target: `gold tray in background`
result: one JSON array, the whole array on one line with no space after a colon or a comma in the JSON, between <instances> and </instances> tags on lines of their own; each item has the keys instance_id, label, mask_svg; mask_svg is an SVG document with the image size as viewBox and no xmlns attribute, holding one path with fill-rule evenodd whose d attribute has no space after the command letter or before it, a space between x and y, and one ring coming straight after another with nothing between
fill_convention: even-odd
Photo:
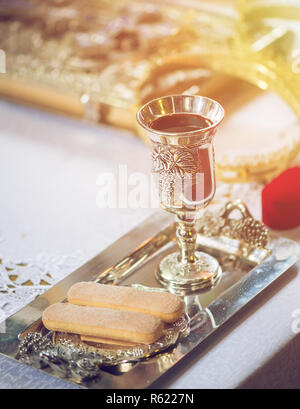
<instances>
[{"instance_id":1,"label":"gold tray in background","mask_svg":"<svg viewBox=\"0 0 300 409\"><path fill-rule=\"evenodd\" d=\"M227 213L237 207L231 202L213 223L207 214L207 228L200 231L197 240L198 247L216 256L223 269L223 279L213 290L184 296L187 314L190 320L190 331L179 338L175 345L167 350L143 360L129 358L114 365L96 362L97 356L86 355L86 351L70 349L70 345L60 345L49 352L49 337L41 322L41 314L48 305L65 300L68 289L76 282L95 280L102 283L117 285L139 285L159 289L159 284L156 282L154 272L161 257L173 250L175 245L175 226L172 222L172 217L161 212L154 215L139 226L127 234L51 289L14 315L6 320L6 334L0 334L0 353L14 359L22 358L22 362L32 365L43 371L82 385L87 388L119 389L124 388L146 388L179 362L190 352L231 318L252 299L259 294L292 266L300 257L299 245L293 241L275 236L270 237L266 248L256 247L258 236L253 237L248 235L250 217L255 233L260 225L261 233L266 230L262 225L252 220L247 211L243 210L246 229L242 235L236 236L237 228L237 220L224 218Z\"/></svg>"}]
</instances>

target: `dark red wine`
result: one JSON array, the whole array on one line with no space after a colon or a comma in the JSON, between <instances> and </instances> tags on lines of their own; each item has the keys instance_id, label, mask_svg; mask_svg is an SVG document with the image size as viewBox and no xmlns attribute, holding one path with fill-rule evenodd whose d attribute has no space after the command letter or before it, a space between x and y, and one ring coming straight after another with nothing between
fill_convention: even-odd
<instances>
[{"instance_id":1,"label":"dark red wine","mask_svg":"<svg viewBox=\"0 0 300 409\"><path fill-rule=\"evenodd\" d=\"M159 117L150 123L150 127L155 130L170 133L182 133L194 131L203 129L208 127L212 125L212 122L208 119L198 114L184 113L175 113Z\"/></svg>"}]
</instances>

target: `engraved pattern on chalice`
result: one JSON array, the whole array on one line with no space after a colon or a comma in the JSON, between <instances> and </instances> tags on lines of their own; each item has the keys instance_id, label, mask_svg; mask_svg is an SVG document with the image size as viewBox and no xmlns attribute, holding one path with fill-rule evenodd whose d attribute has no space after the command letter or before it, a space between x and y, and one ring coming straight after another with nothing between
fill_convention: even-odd
<instances>
[{"instance_id":1,"label":"engraved pattern on chalice","mask_svg":"<svg viewBox=\"0 0 300 409\"><path fill-rule=\"evenodd\" d=\"M159 193L161 202L168 206L176 205L177 201L180 207L181 199L180 195L183 191L185 186L191 185L192 177L194 175L202 169L201 161L197 160L197 147L192 149L193 148L183 147L177 148L157 143L153 145L152 158L152 173L158 177L157 183L159 187Z\"/></svg>"}]
</instances>

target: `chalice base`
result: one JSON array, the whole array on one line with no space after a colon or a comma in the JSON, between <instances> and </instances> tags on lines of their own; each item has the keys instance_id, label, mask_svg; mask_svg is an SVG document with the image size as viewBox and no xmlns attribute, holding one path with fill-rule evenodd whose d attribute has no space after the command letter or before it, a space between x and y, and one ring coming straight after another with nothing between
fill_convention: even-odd
<instances>
[{"instance_id":1,"label":"chalice base","mask_svg":"<svg viewBox=\"0 0 300 409\"><path fill-rule=\"evenodd\" d=\"M213 257L206 253L197 251L195 254L195 262L193 263L182 262L179 258L180 256L179 252L175 252L170 254L164 258L161 261L156 272L156 277L159 283L173 292L183 295L203 290L207 290L212 288L218 284L222 276L222 270L217 260Z\"/></svg>"}]
</instances>

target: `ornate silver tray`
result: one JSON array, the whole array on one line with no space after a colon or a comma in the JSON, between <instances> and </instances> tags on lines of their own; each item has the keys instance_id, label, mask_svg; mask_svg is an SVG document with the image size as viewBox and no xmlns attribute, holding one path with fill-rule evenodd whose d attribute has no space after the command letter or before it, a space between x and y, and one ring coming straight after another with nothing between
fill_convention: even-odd
<instances>
[{"instance_id":1,"label":"ornate silver tray","mask_svg":"<svg viewBox=\"0 0 300 409\"><path fill-rule=\"evenodd\" d=\"M300 250L298 244L286 238L269 235L263 225L253 219L245 205L240 202L230 202L217 214L206 214L201 220L197 242L199 247L218 258L223 270L222 280L210 291L182 295L186 304L186 317L172 328L167 336L156 345L148 346L140 350L140 356L137 348L111 347L95 345L85 345L62 334L53 334L45 329L41 322L41 316L44 309L51 304L63 301L69 288L76 282L94 280L104 283L140 286L146 290L150 287L162 291L155 278L155 269L161 257L174 249L175 244L175 228L171 216L158 212L98 255L6 321L6 334L0 334L0 353L12 358L32 365L43 371L76 383L80 383L83 387L112 389L127 388L145 388L149 386L182 359L205 339L219 328L237 312L291 267L300 257ZM231 215L237 210L240 214L239 219Z\"/></svg>"}]
</instances>

